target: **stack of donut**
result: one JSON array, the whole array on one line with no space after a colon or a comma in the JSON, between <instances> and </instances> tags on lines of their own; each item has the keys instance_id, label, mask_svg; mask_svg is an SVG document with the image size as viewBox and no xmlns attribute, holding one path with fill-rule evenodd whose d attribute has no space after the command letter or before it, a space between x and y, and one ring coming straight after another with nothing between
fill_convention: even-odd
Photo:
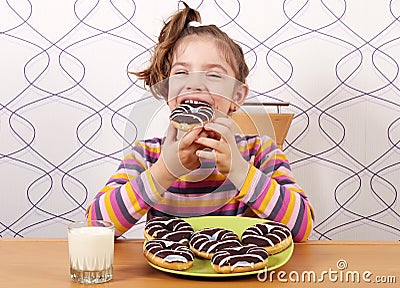
<instances>
[{"instance_id":1,"label":"stack of donut","mask_svg":"<svg viewBox=\"0 0 400 288\"><path fill-rule=\"evenodd\" d=\"M185 270L192 267L195 255L187 246L190 238L194 231L190 224L180 218L174 217L168 217L156 217L148 221L145 226L144 234L147 241L144 248L144 255L150 262L158 266L174 270Z\"/></svg>"},{"instance_id":2,"label":"stack of donut","mask_svg":"<svg viewBox=\"0 0 400 288\"><path fill-rule=\"evenodd\" d=\"M241 238L232 231L222 228L207 228L201 229L195 232L189 223L177 217L157 217L148 221L145 227L145 234L147 241L144 248L144 255L150 262L158 266L174 270L186 270L193 266L195 257L209 259L214 270L218 273L236 273L260 270L268 265L268 257L284 250L290 246L292 242L291 232L285 225L275 222L270 221L263 223L256 224L248 228L242 233Z\"/></svg>"}]
</instances>

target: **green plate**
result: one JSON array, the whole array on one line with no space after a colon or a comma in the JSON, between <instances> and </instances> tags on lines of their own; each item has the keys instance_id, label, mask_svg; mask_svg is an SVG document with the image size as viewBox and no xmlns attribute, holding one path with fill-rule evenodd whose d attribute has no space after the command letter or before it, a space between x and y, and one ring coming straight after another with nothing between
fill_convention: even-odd
<instances>
[{"instance_id":1,"label":"green plate","mask_svg":"<svg viewBox=\"0 0 400 288\"><path fill-rule=\"evenodd\" d=\"M195 231L205 228L218 227L228 229L233 231L240 236L243 232L246 229L254 224L268 222L268 220L256 218L233 216L203 216L199 217L193 217L183 219L191 225ZM215 272L212 267L210 260L195 257L195 259L192 267L186 270L181 271L163 268L148 262L150 266L162 271L170 273L188 276L203 277L223 277L242 276L254 274L257 274L264 271L265 269L247 272L223 274ZM290 260L294 247L293 241L288 248L277 254L268 256L268 271L276 269L282 266Z\"/></svg>"}]
</instances>

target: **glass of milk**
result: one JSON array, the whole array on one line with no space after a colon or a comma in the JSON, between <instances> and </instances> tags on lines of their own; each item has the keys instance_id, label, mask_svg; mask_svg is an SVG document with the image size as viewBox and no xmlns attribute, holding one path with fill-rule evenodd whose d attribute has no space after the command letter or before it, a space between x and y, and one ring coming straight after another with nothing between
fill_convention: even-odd
<instances>
[{"instance_id":1,"label":"glass of milk","mask_svg":"<svg viewBox=\"0 0 400 288\"><path fill-rule=\"evenodd\" d=\"M85 284L101 283L106 282L112 279L113 270L114 248L114 225L110 222L99 220L92 221L80 221L69 224L68 229L68 238L70 269L70 275L71 279L77 282Z\"/></svg>"}]
</instances>

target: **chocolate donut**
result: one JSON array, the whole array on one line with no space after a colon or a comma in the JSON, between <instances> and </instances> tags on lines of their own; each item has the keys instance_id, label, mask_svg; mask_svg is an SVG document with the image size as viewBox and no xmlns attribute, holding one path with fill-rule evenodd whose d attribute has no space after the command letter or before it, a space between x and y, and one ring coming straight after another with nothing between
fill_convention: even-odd
<instances>
[{"instance_id":1,"label":"chocolate donut","mask_svg":"<svg viewBox=\"0 0 400 288\"><path fill-rule=\"evenodd\" d=\"M241 238L242 244L247 245L252 244L257 246L262 247L267 250L270 255L278 253L284 250L290 246L292 242L292 238L291 233L288 227L280 223L274 222L269 222L256 224L246 229L243 233Z\"/></svg>"},{"instance_id":2,"label":"chocolate donut","mask_svg":"<svg viewBox=\"0 0 400 288\"><path fill-rule=\"evenodd\" d=\"M145 244L144 251L144 256L152 263L158 266L174 270L185 270L189 268L193 265L194 259L194 255L192 251L186 246L175 242L164 240L157 239L155 240L150 240Z\"/></svg>"},{"instance_id":3,"label":"chocolate donut","mask_svg":"<svg viewBox=\"0 0 400 288\"><path fill-rule=\"evenodd\" d=\"M208 122L213 118L214 112L213 108L207 103L194 100L187 100L178 106L174 109L172 111L170 115L170 119L173 125L178 129L183 131L187 131L191 129L196 125L204 126Z\"/></svg>"},{"instance_id":4,"label":"chocolate donut","mask_svg":"<svg viewBox=\"0 0 400 288\"><path fill-rule=\"evenodd\" d=\"M241 247L236 247L226 248L215 252L211 260L213 268L216 272L221 273L235 273L253 271L262 269L267 266L268 262L268 252L264 249L260 247L254 246L243 246Z\"/></svg>"},{"instance_id":5,"label":"chocolate donut","mask_svg":"<svg viewBox=\"0 0 400 288\"><path fill-rule=\"evenodd\" d=\"M231 247L238 247L242 246L237 235L233 231L222 228L205 228L195 232L190 239L189 244L190 248L196 256L207 259L211 259L214 253L220 249Z\"/></svg>"},{"instance_id":6,"label":"chocolate donut","mask_svg":"<svg viewBox=\"0 0 400 288\"><path fill-rule=\"evenodd\" d=\"M191 225L185 221L179 218L175 217L162 216L151 219L146 223L144 230L145 237L149 240L156 239L160 239L172 241L177 242L184 245L188 244L190 238L194 231Z\"/></svg>"}]
</instances>

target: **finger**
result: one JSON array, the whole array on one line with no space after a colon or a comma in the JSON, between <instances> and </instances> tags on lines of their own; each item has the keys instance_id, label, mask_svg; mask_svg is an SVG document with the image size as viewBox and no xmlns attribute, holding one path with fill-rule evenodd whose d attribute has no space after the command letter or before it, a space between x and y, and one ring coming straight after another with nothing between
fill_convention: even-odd
<instances>
[{"instance_id":1,"label":"finger","mask_svg":"<svg viewBox=\"0 0 400 288\"><path fill-rule=\"evenodd\" d=\"M234 136L235 126L236 125L234 121L228 118L216 118L214 122L210 123L208 123L204 126L204 130L208 132L208 131L212 131L216 133L217 133L229 143L233 145L236 141Z\"/></svg>"},{"instance_id":2,"label":"finger","mask_svg":"<svg viewBox=\"0 0 400 288\"><path fill-rule=\"evenodd\" d=\"M199 136L203 130L203 127L201 126L196 126L185 134L182 138L180 144L187 146L191 145Z\"/></svg>"},{"instance_id":3,"label":"finger","mask_svg":"<svg viewBox=\"0 0 400 288\"><path fill-rule=\"evenodd\" d=\"M201 137L205 137L217 140L220 140L221 139L221 135L218 133L210 130L208 131L203 130L206 132L200 134L199 136Z\"/></svg>"},{"instance_id":4,"label":"finger","mask_svg":"<svg viewBox=\"0 0 400 288\"><path fill-rule=\"evenodd\" d=\"M219 150L220 140L213 139L213 138L204 137L200 137L196 139L195 142L196 143L202 146L207 147L211 149Z\"/></svg>"},{"instance_id":5,"label":"finger","mask_svg":"<svg viewBox=\"0 0 400 288\"><path fill-rule=\"evenodd\" d=\"M214 150L205 149L203 150L198 150L196 151L196 155L200 158L216 161L216 155Z\"/></svg>"},{"instance_id":6,"label":"finger","mask_svg":"<svg viewBox=\"0 0 400 288\"><path fill-rule=\"evenodd\" d=\"M210 133L207 133L203 128L202 130L199 134L198 137L210 137Z\"/></svg>"},{"instance_id":7,"label":"finger","mask_svg":"<svg viewBox=\"0 0 400 288\"><path fill-rule=\"evenodd\" d=\"M176 141L177 141L177 129L171 124L170 124L167 130L166 139L165 137L165 142L166 144L170 144Z\"/></svg>"}]
</instances>

